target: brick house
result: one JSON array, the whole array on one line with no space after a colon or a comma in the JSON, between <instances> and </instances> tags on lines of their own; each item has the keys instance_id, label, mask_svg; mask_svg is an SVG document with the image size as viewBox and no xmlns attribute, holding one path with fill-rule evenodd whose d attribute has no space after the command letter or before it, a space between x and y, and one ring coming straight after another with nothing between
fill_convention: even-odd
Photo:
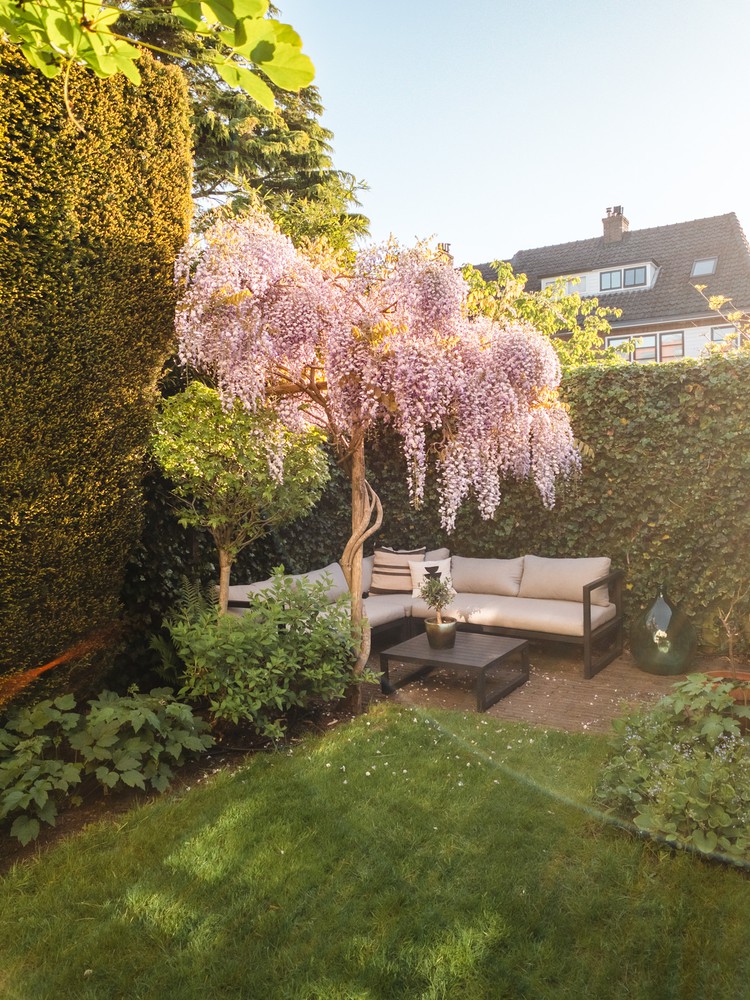
<instances>
[{"instance_id":1,"label":"brick house","mask_svg":"<svg viewBox=\"0 0 750 1000\"><path fill-rule=\"evenodd\" d=\"M693 286L697 284L706 285L706 294L722 294L732 299L736 308L750 313L750 248L735 213L651 228L631 231L621 206L607 209L600 237L516 252L509 262L515 272L528 275L527 290L540 290L561 277L568 281L568 290L587 296L596 296L601 304L622 309L621 319L611 321L612 334L607 337L607 345L616 345L635 338L638 342L631 360L642 362L701 356L711 341L723 341L735 332L706 303ZM478 267L487 278L496 276L488 263Z\"/></svg>"}]
</instances>

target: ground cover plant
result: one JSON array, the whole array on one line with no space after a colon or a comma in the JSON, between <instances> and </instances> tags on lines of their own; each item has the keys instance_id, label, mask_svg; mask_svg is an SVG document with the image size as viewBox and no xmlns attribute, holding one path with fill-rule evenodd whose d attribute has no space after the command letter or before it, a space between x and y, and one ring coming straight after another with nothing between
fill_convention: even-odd
<instances>
[{"instance_id":1,"label":"ground cover plant","mask_svg":"<svg viewBox=\"0 0 750 1000\"><path fill-rule=\"evenodd\" d=\"M717 851L732 858L750 861L750 744L742 728L750 717L750 706L736 702L732 695L735 681L718 682L698 673L675 685L673 692L653 707L636 710L615 723L617 737L597 785L596 800L619 816L634 822L639 828L670 843L708 853Z\"/></svg>"},{"instance_id":2,"label":"ground cover plant","mask_svg":"<svg viewBox=\"0 0 750 1000\"><path fill-rule=\"evenodd\" d=\"M55 826L59 807L81 804L78 787L86 776L106 790L124 786L165 791L175 772L190 755L205 751L213 742L205 722L194 714L190 706L176 700L170 688L160 688L146 694L134 690L123 696L106 690L89 702L87 711L78 711L75 699L69 694L12 711L0 731L0 820L12 823L9 833L24 845L38 836L43 823Z\"/></svg>"},{"instance_id":3,"label":"ground cover plant","mask_svg":"<svg viewBox=\"0 0 750 1000\"><path fill-rule=\"evenodd\" d=\"M610 830L586 804L606 751L606 740L499 722L492 718L387 705L322 737L254 758L234 773L226 772L86 832L6 876L0 940L1 993L10 1000L63 996L82 998L307 998L565 998L625 996L639 1000L686 997L726 1000L747 996L749 964L745 947L750 910L746 873Z\"/></svg>"}]
</instances>

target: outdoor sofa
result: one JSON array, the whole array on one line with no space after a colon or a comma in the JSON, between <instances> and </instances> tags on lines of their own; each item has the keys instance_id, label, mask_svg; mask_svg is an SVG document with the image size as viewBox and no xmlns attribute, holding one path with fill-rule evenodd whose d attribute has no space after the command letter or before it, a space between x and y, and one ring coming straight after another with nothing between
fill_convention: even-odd
<instances>
[{"instance_id":1,"label":"outdoor sofa","mask_svg":"<svg viewBox=\"0 0 750 1000\"><path fill-rule=\"evenodd\" d=\"M444 614L457 619L459 630L581 645L583 652L583 676L590 679L623 651L622 570L611 570L609 557L555 559L530 555L513 559L467 558L450 554L448 549L408 551L382 549L363 560L364 609L372 630L373 641L397 633L399 641L422 632L424 619L435 615L417 595L419 574L436 565L449 570L456 596ZM334 563L322 569L299 575L295 579L329 579L328 600L333 601L349 592L340 564ZM229 611L240 615L249 605L249 596L270 587L273 580L229 587Z\"/></svg>"}]
</instances>

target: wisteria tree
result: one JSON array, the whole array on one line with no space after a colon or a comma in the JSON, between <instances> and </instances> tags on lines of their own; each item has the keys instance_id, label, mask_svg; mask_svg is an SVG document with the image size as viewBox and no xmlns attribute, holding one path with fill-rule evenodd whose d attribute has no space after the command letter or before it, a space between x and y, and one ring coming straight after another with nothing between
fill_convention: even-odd
<instances>
[{"instance_id":1,"label":"wisteria tree","mask_svg":"<svg viewBox=\"0 0 750 1000\"><path fill-rule=\"evenodd\" d=\"M353 625L362 623L362 546L382 523L382 505L366 478L365 435L377 421L390 422L399 434L408 468L410 497L415 506L422 502L428 461L436 462L443 527L452 530L459 506L472 493L484 517L490 518L500 502L502 479L533 477L546 505L554 504L556 476L575 470L579 461L566 412L557 395L561 368L550 342L525 323L502 324L482 315L468 316L466 280L426 244L403 250L393 242L359 253L353 268L345 272L331 257L304 255L266 219L258 216L216 224L198 244L184 253L177 271L183 290L177 320L183 362L212 374L226 400L239 399L249 407L272 404L292 428L312 422L323 429L351 479L352 533L340 560L352 595ZM369 633L365 627L355 674L362 671L369 652Z\"/></svg>"}]
</instances>

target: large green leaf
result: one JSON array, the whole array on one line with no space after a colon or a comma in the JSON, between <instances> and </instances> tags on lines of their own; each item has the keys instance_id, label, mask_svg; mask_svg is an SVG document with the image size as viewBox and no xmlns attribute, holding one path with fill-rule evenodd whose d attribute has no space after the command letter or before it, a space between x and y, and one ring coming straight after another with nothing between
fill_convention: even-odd
<instances>
[{"instance_id":1,"label":"large green leaf","mask_svg":"<svg viewBox=\"0 0 750 1000\"><path fill-rule=\"evenodd\" d=\"M278 86L286 90L297 91L309 85L314 77L314 67L310 59L297 48L283 43L276 44L272 60L262 62L262 67L267 76Z\"/></svg>"},{"instance_id":2,"label":"large green leaf","mask_svg":"<svg viewBox=\"0 0 750 1000\"><path fill-rule=\"evenodd\" d=\"M260 42L266 42L273 46L275 39L274 22L264 19L242 18L237 21L234 27L233 35L229 42L234 48L237 54L251 58L252 51Z\"/></svg>"},{"instance_id":3,"label":"large green leaf","mask_svg":"<svg viewBox=\"0 0 750 1000\"><path fill-rule=\"evenodd\" d=\"M228 61L224 62L217 62L214 67L223 80L232 87L242 89L264 107L270 110L274 107L273 93L266 83L250 70L234 62Z\"/></svg>"},{"instance_id":4,"label":"large green leaf","mask_svg":"<svg viewBox=\"0 0 750 1000\"><path fill-rule=\"evenodd\" d=\"M17 817L12 826L10 831L11 835L17 838L24 847L27 844L38 836L40 829L39 821L26 815L22 815Z\"/></svg>"},{"instance_id":5,"label":"large green leaf","mask_svg":"<svg viewBox=\"0 0 750 1000\"><path fill-rule=\"evenodd\" d=\"M201 24L201 4L196 0L181 0L172 6L171 13L189 30L196 31Z\"/></svg>"},{"instance_id":6,"label":"large green leaf","mask_svg":"<svg viewBox=\"0 0 750 1000\"><path fill-rule=\"evenodd\" d=\"M267 11L269 6L267 0L228 0L233 12L236 20L241 20L247 18L263 20Z\"/></svg>"}]
</instances>

